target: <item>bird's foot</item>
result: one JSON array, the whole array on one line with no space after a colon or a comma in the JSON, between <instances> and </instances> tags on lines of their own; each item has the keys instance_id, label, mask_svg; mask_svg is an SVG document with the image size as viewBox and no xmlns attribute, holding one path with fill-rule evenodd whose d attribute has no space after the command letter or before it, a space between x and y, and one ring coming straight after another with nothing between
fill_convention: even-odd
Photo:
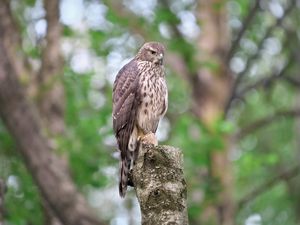
<instances>
[{"instance_id":1,"label":"bird's foot","mask_svg":"<svg viewBox=\"0 0 300 225\"><path fill-rule=\"evenodd\" d=\"M158 144L157 138L156 137L154 133L151 132L147 134L141 138L141 142L145 144L151 144L155 146L159 145Z\"/></svg>"}]
</instances>

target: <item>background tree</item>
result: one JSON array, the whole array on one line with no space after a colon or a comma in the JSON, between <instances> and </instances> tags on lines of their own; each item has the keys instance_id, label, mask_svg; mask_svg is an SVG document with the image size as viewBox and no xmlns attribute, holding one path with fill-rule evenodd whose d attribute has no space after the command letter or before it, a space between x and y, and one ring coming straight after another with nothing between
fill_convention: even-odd
<instances>
[{"instance_id":1,"label":"background tree","mask_svg":"<svg viewBox=\"0 0 300 225\"><path fill-rule=\"evenodd\" d=\"M246 1L214 0L204 1L184 0L140 1L136 0L112 1L80 0L44 1L36 0L16 1L1 0L0 5L1 65L0 85L2 96L0 103L2 122L0 126L0 175L6 184L4 221L11 224L42 224L67 223L58 205L46 203L55 196L45 190L32 163L36 160L51 155L62 169L61 182L69 182L76 196L83 194L86 200L79 196L81 204L89 204L100 217L108 224L139 224L138 207L133 195L122 202L117 196L117 164L114 139L111 128L111 87L116 73L134 54L144 41L156 40L164 43L167 48L166 61L170 99L169 110L159 129L159 137L162 143L178 147L184 150L190 224L250 224L257 220L267 224L299 224L299 124L297 120L300 114L299 97L299 53L299 5L296 0L264 0ZM26 154L26 145L21 144L27 136L21 135L21 126L26 135L36 134L40 141L39 154ZM19 119L22 123L14 124L15 118L11 110L19 107L20 113ZM37 160L43 168L51 167L48 162ZM3 98L4 93L14 94L14 99ZM12 78L13 83L3 83L8 76ZM35 126L39 127L31 133L27 132ZM8 89L9 84L14 84L14 89ZM20 108L24 102L26 108ZM28 122L33 120L34 126Z\"/></svg>"}]
</instances>

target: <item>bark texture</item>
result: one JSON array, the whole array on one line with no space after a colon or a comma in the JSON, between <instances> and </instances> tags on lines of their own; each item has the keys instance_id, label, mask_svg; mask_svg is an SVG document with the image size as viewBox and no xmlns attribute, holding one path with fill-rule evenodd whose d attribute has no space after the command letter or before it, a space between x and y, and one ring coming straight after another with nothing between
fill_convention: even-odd
<instances>
[{"instance_id":1,"label":"bark texture","mask_svg":"<svg viewBox=\"0 0 300 225\"><path fill-rule=\"evenodd\" d=\"M194 101L193 110L208 129L214 132L214 125L218 120L224 116L224 111L232 86L233 77L227 63L226 57L230 46L230 34L227 21L226 0L208 0L206 1L198 1L198 18L201 25L202 32L197 43L198 47L201 51L198 57L202 65L199 70L197 76L194 77L193 88L193 97ZM206 207L202 215L202 224L233 225L234 212L235 208L233 197L233 176L230 162L228 157L232 144L228 136L224 136L222 140L224 144L224 149L215 149L210 153L211 162L209 170L211 178L217 181L216 185L220 191L216 192L216 200Z\"/></svg>"},{"instance_id":2,"label":"bark texture","mask_svg":"<svg viewBox=\"0 0 300 225\"><path fill-rule=\"evenodd\" d=\"M62 31L62 26L59 21L59 0L54 0L50 1L44 0L44 8L46 12L47 27L47 31L42 50L41 66L38 73L35 86L36 88L37 104L41 117L45 124L48 130L50 143L53 146L56 142L50 138L52 138L58 135L62 135L65 129L64 117L65 105L65 101L64 88L62 82L63 68L64 62L60 49L60 39ZM61 221L56 218L54 213L48 205L46 201L43 200L43 206L45 218L45 225L62 225ZM65 163L68 163L66 159Z\"/></svg>"},{"instance_id":3,"label":"bark texture","mask_svg":"<svg viewBox=\"0 0 300 225\"><path fill-rule=\"evenodd\" d=\"M96 225L104 224L96 219L83 197L77 190L71 179L65 164L52 152L46 137L43 132L44 130L40 123L40 120L34 108L26 98L25 92L23 88L20 84L17 77L16 72L6 57L7 54L3 45L3 37L0 32L0 55L3 56L0 61L0 115L4 123L14 139L17 146L26 161L26 165L31 173L35 181L39 187L42 195L58 218L66 225L76 224L79 225Z\"/></svg>"},{"instance_id":4,"label":"bark texture","mask_svg":"<svg viewBox=\"0 0 300 225\"><path fill-rule=\"evenodd\" d=\"M63 57L61 56L60 45L60 40L62 29L62 27L59 21L59 0L53 0L49 1L45 0L44 3L44 7L46 12L47 28L46 39L46 44L42 50L42 62L40 70L37 79L38 95L37 93L38 106L43 120L49 129L51 135L57 135L63 133L65 129L64 117L65 105L65 98L64 89L61 80L61 75L63 71Z\"/></svg>"},{"instance_id":5,"label":"bark texture","mask_svg":"<svg viewBox=\"0 0 300 225\"><path fill-rule=\"evenodd\" d=\"M183 160L181 150L168 146L156 146L143 144L139 151L139 155L133 170L133 181L135 188L137 197L139 201L142 215L142 225L163 225L167 224L178 225L188 225L187 207L186 203L187 193L186 184L183 175Z\"/></svg>"},{"instance_id":6,"label":"bark texture","mask_svg":"<svg viewBox=\"0 0 300 225\"><path fill-rule=\"evenodd\" d=\"M198 18L201 24L202 33L197 43L198 48L200 49L198 59L202 65L199 70L197 76L194 77L193 88L194 101L193 110L208 127L218 118L222 117L226 103L230 93L232 82L232 77L226 61L226 57L230 42L230 38L227 20L227 16L225 4L226 1L222 0L208 0L206 1L198 1Z\"/></svg>"},{"instance_id":7,"label":"bark texture","mask_svg":"<svg viewBox=\"0 0 300 225\"><path fill-rule=\"evenodd\" d=\"M2 39L3 37L4 47L6 48L7 56L13 65L20 79L26 84L29 80L29 64L24 54L21 49L22 49L22 37L20 36L20 32L16 22L13 18L12 13L10 9L10 1L6 0L0 0L0 29L3 34Z\"/></svg>"}]
</instances>

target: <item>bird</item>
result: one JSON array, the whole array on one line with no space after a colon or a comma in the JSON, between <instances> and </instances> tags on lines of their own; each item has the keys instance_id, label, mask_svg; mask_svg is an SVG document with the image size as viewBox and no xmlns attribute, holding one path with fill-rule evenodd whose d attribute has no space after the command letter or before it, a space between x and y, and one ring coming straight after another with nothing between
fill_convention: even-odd
<instances>
[{"instance_id":1,"label":"bird","mask_svg":"<svg viewBox=\"0 0 300 225\"><path fill-rule=\"evenodd\" d=\"M168 91L165 76L165 69L163 63L165 48L160 42L146 42L138 51L134 58L124 66L118 72L113 85L112 108L113 128L121 158L120 161L119 195L124 198L126 194L128 183L128 178L129 172L134 164L138 154L139 147L141 142L157 145L157 140L155 136L159 122L166 112L168 107Z\"/></svg>"}]
</instances>

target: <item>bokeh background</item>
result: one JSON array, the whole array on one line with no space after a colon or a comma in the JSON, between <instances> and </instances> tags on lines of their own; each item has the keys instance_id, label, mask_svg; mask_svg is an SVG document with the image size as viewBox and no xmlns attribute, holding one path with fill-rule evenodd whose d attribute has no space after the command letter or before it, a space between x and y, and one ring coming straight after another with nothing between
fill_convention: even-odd
<instances>
[{"instance_id":1,"label":"bokeh background","mask_svg":"<svg viewBox=\"0 0 300 225\"><path fill-rule=\"evenodd\" d=\"M44 0L0 0L0 39L8 53L0 58L6 57L15 69L26 98L39 115L47 141L56 156L64 161L74 184L103 224L120 225L131 225L140 224L139 206L133 190L123 200L118 196L118 153L112 129L112 86L118 70L132 59L139 47L146 41L160 41L166 46L165 64L169 91L169 110L160 124L157 135L160 143L175 146L181 149L184 155L185 175L188 188L188 209L190 224L225 225L235 224L256 225L300 225L300 122L300 78L299 74L300 56L300 2L295 0L125 0ZM48 207L32 174L18 147L18 137L11 136L4 119L0 123L0 183L7 190L0 193L0 224L17 225L58 225L63 224L52 209Z\"/></svg>"}]
</instances>

